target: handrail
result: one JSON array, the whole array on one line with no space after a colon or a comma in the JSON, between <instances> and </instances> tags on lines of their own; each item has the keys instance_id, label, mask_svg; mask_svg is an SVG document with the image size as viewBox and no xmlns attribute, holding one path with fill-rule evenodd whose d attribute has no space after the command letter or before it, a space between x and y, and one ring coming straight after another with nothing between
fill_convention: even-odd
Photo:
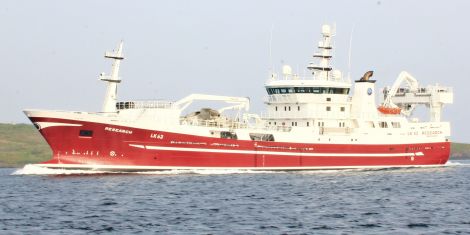
<instances>
[{"instance_id":1,"label":"handrail","mask_svg":"<svg viewBox=\"0 0 470 235\"><path fill-rule=\"evenodd\" d=\"M247 124L249 123L230 120L189 120L181 117L180 121L180 125L196 126L207 127L228 128L231 129L254 129L267 131L271 130L272 131L280 131L287 132L291 131L292 127L288 126L266 126L262 125L254 126Z\"/></svg>"},{"instance_id":2,"label":"handrail","mask_svg":"<svg viewBox=\"0 0 470 235\"><path fill-rule=\"evenodd\" d=\"M115 107L119 110L130 109L145 109L143 108L152 109L172 109L176 108L176 107L173 102L161 100L150 100L146 101L133 101L117 102Z\"/></svg>"}]
</instances>

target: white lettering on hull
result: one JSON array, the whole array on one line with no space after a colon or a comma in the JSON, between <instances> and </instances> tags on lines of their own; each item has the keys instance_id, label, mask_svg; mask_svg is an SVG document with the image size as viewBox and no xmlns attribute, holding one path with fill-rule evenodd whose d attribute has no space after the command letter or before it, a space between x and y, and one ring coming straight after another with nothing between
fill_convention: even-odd
<instances>
[{"instance_id":1,"label":"white lettering on hull","mask_svg":"<svg viewBox=\"0 0 470 235\"><path fill-rule=\"evenodd\" d=\"M115 132L117 133L130 134L134 133L130 130L122 129L110 127L105 127L105 129L104 127L105 131Z\"/></svg>"},{"instance_id":2,"label":"white lettering on hull","mask_svg":"<svg viewBox=\"0 0 470 235\"><path fill-rule=\"evenodd\" d=\"M156 139L160 139L160 140L164 139L164 135L163 134L153 133L150 135L150 138Z\"/></svg>"}]
</instances>

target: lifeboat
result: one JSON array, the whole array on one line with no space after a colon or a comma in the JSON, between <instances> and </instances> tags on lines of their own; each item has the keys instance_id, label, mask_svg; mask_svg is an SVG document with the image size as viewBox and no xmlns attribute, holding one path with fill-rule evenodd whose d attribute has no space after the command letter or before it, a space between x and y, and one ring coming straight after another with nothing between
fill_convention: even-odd
<instances>
[{"instance_id":1,"label":"lifeboat","mask_svg":"<svg viewBox=\"0 0 470 235\"><path fill-rule=\"evenodd\" d=\"M399 108L389 107L383 106L379 106L378 108L378 112L379 111L383 114L397 115L401 113L401 109Z\"/></svg>"}]
</instances>

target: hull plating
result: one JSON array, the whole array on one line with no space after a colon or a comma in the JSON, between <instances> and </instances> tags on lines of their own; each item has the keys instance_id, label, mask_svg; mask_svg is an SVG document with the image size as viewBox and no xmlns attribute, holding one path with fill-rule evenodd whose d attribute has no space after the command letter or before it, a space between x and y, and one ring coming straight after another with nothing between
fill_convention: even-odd
<instances>
[{"instance_id":1,"label":"hull plating","mask_svg":"<svg viewBox=\"0 0 470 235\"><path fill-rule=\"evenodd\" d=\"M98 123L50 118L31 117L31 121L39 125L40 131L50 146L53 152L52 159L39 165L58 168L91 169L148 170L191 169L222 168L226 169L273 170L300 170L323 169L361 168L403 167L410 166L432 166L445 164L449 158L450 148L450 142L390 145L384 144L316 144L239 140L215 138L125 127Z\"/></svg>"}]
</instances>

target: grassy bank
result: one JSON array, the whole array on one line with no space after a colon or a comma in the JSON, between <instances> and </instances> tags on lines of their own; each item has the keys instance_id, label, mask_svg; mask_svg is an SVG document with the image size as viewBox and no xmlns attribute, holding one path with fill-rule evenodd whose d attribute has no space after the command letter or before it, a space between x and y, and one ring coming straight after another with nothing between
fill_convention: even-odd
<instances>
[{"instance_id":1,"label":"grassy bank","mask_svg":"<svg viewBox=\"0 0 470 235\"><path fill-rule=\"evenodd\" d=\"M46 142L39 133L34 126L27 124L0 124L0 167L16 167L31 163L35 163L47 160L51 157L52 153Z\"/></svg>"},{"instance_id":2,"label":"grassy bank","mask_svg":"<svg viewBox=\"0 0 470 235\"><path fill-rule=\"evenodd\" d=\"M18 167L30 163L38 163L49 159L52 154L47 144L40 134L32 125L26 124L0 124L0 167ZM470 144L453 143L451 157L453 159L470 159Z\"/></svg>"},{"instance_id":3,"label":"grassy bank","mask_svg":"<svg viewBox=\"0 0 470 235\"><path fill-rule=\"evenodd\" d=\"M470 144L458 143L452 143L451 152L451 159L469 159L470 161Z\"/></svg>"}]
</instances>

